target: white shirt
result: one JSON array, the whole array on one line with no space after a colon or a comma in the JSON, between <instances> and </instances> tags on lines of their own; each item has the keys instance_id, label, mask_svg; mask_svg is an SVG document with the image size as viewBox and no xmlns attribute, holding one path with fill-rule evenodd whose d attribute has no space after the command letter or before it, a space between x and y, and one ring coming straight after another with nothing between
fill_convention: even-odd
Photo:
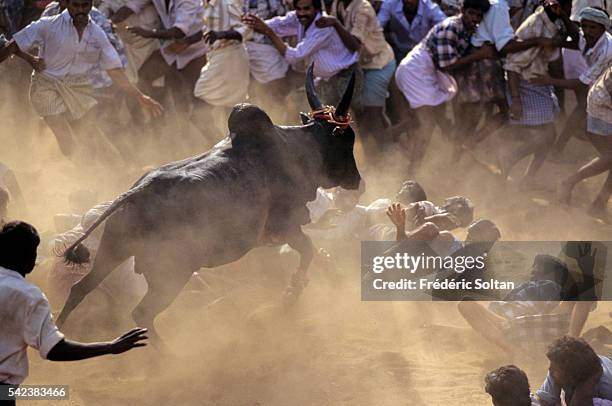
<instances>
[{"instance_id":1,"label":"white shirt","mask_svg":"<svg viewBox=\"0 0 612 406\"><path fill-rule=\"evenodd\" d=\"M46 359L49 352L64 336L58 329L52 320L49 303L39 288L29 282L17 272L0 267L0 382L15 384L21 384L28 375L28 368L27 347L30 346L38 350L42 358Z\"/></svg>"},{"instance_id":2,"label":"white shirt","mask_svg":"<svg viewBox=\"0 0 612 406\"><path fill-rule=\"evenodd\" d=\"M40 48L39 56L45 61L46 68L41 72L45 75L57 79L63 79L80 78L88 75L98 67L103 70L119 69L123 67L119 56L102 29L97 25L90 18L80 41L77 31L67 9L55 16L42 18L33 22L13 36L20 50L27 52L36 46Z\"/></svg>"},{"instance_id":3,"label":"white shirt","mask_svg":"<svg viewBox=\"0 0 612 406\"><path fill-rule=\"evenodd\" d=\"M165 29L177 28L183 32L187 38L203 29L204 23L204 7L202 1L200 0L128 0L127 6L136 13L140 12L148 5L152 3L155 7L162 23ZM178 53L171 52L168 48L174 41L162 41L161 53L168 65L176 64L178 69L182 69L193 60L205 54L208 48L203 40L189 46L189 47L182 52ZM166 1L170 4L166 7Z\"/></svg>"},{"instance_id":4,"label":"white shirt","mask_svg":"<svg viewBox=\"0 0 612 406\"><path fill-rule=\"evenodd\" d=\"M314 62L314 75L326 80L357 62L359 58L358 52L351 52L344 44L334 27L317 28L315 22L322 16L319 12L306 31L298 19L295 11L291 11L287 15L266 20L266 24L280 37L297 36L298 44L294 47L286 47L285 60L291 64L305 60Z\"/></svg>"},{"instance_id":5,"label":"white shirt","mask_svg":"<svg viewBox=\"0 0 612 406\"><path fill-rule=\"evenodd\" d=\"M481 47L485 42L489 42L494 45L499 52L508 42L514 38L514 32L510 22L509 9L505 0L490 0L490 8L484 16L471 39L471 44L476 47Z\"/></svg>"},{"instance_id":6,"label":"white shirt","mask_svg":"<svg viewBox=\"0 0 612 406\"><path fill-rule=\"evenodd\" d=\"M580 75L579 80L583 83L589 86L593 84L603 73L608 68L612 65L612 35L606 31L603 34L592 48L585 51L586 47L586 41L581 31L580 30L579 48L586 61L588 67L587 70Z\"/></svg>"}]
</instances>

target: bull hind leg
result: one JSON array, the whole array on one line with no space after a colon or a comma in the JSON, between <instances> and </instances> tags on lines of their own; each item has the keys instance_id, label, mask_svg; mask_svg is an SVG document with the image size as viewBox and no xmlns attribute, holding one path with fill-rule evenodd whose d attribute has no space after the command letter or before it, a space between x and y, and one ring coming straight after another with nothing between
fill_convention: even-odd
<instances>
[{"instance_id":1,"label":"bull hind leg","mask_svg":"<svg viewBox=\"0 0 612 406\"><path fill-rule=\"evenodd\" d=\"M132 313L132 317L137 326L147 328L151 343L158 349L166 351L167 350L156 330L154 326L154 321L157 315L166 309L175 299L187 283L193 272L183 272L175 267L169 266L152 266L142 270L148 285L148 289L145 295L141 301L134 309ZM136 258L136 263L139 268L138 258Z\"/></svg>"},{"instance_id":2,"label":"bull hind leg","mask_svg":"<svg viewBox=\"0 0 612 406\"><path fill-rule=\"evenodd\" d=\"M293 274L290 283L285 292L284 302L288 305L295 303L308 282L308 278L307 271L313 259L314 248L311 239L299 229L290 235L287 241L290 247L297 251L300 256L300 262L297 269Z\"/></svg>"},{"instance_id":3,"label":"bull hind leg","mask_svg":"<svg viewBox=\"0 0 612 406\"><path fill-rule=\"evenodd\" d=\"M70 314L92 290L93 290L114 270L129 257L128 248L124 246L118 246L119 239L112 233L107 232L108 226L102 237L91 271L75 284L71 288L68 298L57 319L57 324L60 329Z\"/></svg>"}]
</instances>

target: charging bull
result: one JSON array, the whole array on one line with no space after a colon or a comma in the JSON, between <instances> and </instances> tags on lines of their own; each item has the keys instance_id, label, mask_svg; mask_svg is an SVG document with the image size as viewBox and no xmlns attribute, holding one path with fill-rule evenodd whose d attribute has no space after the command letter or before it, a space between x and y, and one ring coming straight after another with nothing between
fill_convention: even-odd
<instances>
[{"instance_id":1,"label":"charging bull","mask_svg":"<svg viewBox=\"0 0 612 406\"><path fill-rule=\"evenodd\" d=\"M305 285L307 270L313 258L313 245L300 227L310 221L306 203L315 199L317 187L328 188L338 186L348 189L358 189L361 179L353 154L355 134L349 125L348 111L354 86L354 77L349 83L337 107L322 106L315 91L311 66L306 77L306 92L312 112L302 116L302 126L275 126L264 111L253 105L241 104L234 107L228 119L229 135L204 154L165 165L146 174L129 190L118 197L95 223L63 254L67 261L78 262L83 250L81 244L103 221L107 221L91 271L73 286L57 321L60 327L85 296L99 285L117 266L130 257L135 258L135 271L144 275L149 289L131 315L137 325L147 327L152 336L157 337L153 326L154 318L172 303L194 271L204 267L215 267L235 261L257 246L287 243L300 254L300 262L286 291L289 296L297 297Z\"/></svg>"}]
</instances>

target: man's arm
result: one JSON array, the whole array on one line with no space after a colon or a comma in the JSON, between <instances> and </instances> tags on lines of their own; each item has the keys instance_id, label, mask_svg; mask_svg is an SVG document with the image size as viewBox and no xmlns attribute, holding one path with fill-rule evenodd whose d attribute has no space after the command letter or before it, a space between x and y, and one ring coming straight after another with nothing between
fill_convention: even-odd
<instances>
[{"instance_id":1,"label":"man's arm","mask_svg":"<svg viewBox=\"0 0 612 406\"><path fill-rule=\"evenodd\" d=\"M1 48L0 49L0 63L2 63L5 59L14 54L15 54L20 51L20 50L15 41L11 40Z\"/></svg>"},{"instance_id":2,"label":"man's arm","mask_svg":"<svg viewBox=\"0 0 612 406\"><path fill-rule=\"evenodd\" d=\"M507 71L508 77L508 87L510 91L511 99L510 111L509 112L511 118L515 120L520 120L522 117L522 102L519 91L519 87L520 77L518 73L511 71Z\"/></svg>"},{"instance_id":3,"label":"man's arm","mask_svg":"<svg viewBox=\"0 0 612 406\"><path fill-rule=\"evenodd\" d=\"M106 71L116 85L127 95L137 100L143 108L150 111L154 117L163 114L163 108L158 102L146 95L140 92L140 90L132 84L129 81L123 70L124 69L110 69Z\"/></svg>"},{"instance_id":4,"label":"man's arm","mask_svg":"<svg viewBox=\"0 0 612 406\"><path fill-rule=\"evenodd\" d=\"M530 83L541 86L548 85L552 85L556 87L578 90L582 89L586 89L588 86L578 79L567 79L553 78L549 76L540 76L536 78L531 80L530 79Z\"/></svg>"},{"instance_id":5,"label":"man's arm","mask_svg":"<svg viewBox=\"0 0 612 406\"><path fill-rule=\"evenodd\" d=\"M150 30L139 27L131 26L126 28L128 31L136 35L146 38L153 38L167 40L176 40L181 39L185 37L185 33L177 27L173 27L169 29L154 29Z\"/></svg>"},{"instance_id":6,"label":"man's arm","mask_svg":"<svg viewBox=\"0 0 612 406\"><path fill-rule=\"evenodd\" d=\"M457 59L454 63L443 66L440 67L440 70L447 73L461 68L471 64L477 61L485 59L496 59L498 55L496 49L491 45L484 45L477 50L461 58Z\"/></svg>"},{"instance_id":7,"label":"man's arm","mask_svg":"<svg viewBox=\"0 0 612 406\"><path fill-rule=\"evenodd\" d=\"M109 354L119 354L127 351L133 348L145 346L147 344L142 341L147 340L146 329L138 328L134 328L111 342L93 343L83 343L62 339L51 349L47 355L47 359L54 361L70 361L81 360Z\"/></svg>"},{"instance_id":8,"label":"man's arm","mask_svg":"<svg viewBox=\"0 0 612 406\"><path fill-rule=\"evenodd\" d=\"M287 46L271 27L270 27L261 19L254 15L248 14L243 17L243 22L254 31L262 34L268 37L271 41L273 45L279 52L283 56L285 56L288 47Z\"/></svg>"},{"instance_id":9,"label":"man's arm","mask_svg":"<svg viewBox=\"0 0 612 406\"><path fill-rule=\"evenodd\" d=\"M114 24L118 24L122 22L135 13L130 7L126 6L123 6L117 10L113 15L111 18L111 20Z\"/></svg>"},{"instance_id":10,"label":"man's arm","mask_svg":"<svg viewBox=\"0 0 612 406\"><path fill-rule=\"evenodd\" d=\"M511 40L499 51L502 56L512 53L520 52L537 46L542 47L559 47L561 44L556 40L548 38L540 37L536 37L523 40L513 39Z\"/></svg>"},{"instance_id":11,"label":"man's arm","mask_svg":"<svg viewBox=\"0 0 612 406\"><path fill-rule=\"evenodd\" d=\"M341 39L345 47L354 52L359 51L361 47L361 41L355 36L350 33L340 22L337 18L330 16L323 16L318 19L315 24L318 28L333 27L336 31Z\"/></svg>"}]
</instances>

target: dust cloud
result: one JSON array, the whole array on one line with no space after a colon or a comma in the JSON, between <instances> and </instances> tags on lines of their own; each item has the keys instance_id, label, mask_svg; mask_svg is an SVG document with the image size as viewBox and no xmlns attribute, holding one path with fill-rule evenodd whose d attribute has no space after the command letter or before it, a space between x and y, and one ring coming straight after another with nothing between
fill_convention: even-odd
<instances>
[{"instance_id":1,"label":"dust cloud","mask_svg":"<svg viewBox=\"0 0 612 406\"><path fill-rule=\"evenodd\" d=\"M491 403L483 388L484 374L495 367L512 362L527 370L533 390L539 386L547 370L545 356L533 359L506 359L496 348L474 333L460 317L454 303L360 302L359 241L351 241L335 247L336 270L311 268L309 284L295 306L285 309L280 298L298 261L291 253L279 258L272 248L256 249L238 262L213 270L201 270L168 310L159 315L155 325L171 351L163 356L150 346L118 356L108 356L76 363L55 363L41 360L35 352L30 352L30 375L25 384L70 384L70 400L61 402L21 401L21 406L64 405L435 405L483 405ZM453 161L449 142L436 131L430 145L421 176L417 177L434 203L454 194L468 196L475 204L475 218L493 219L502 232L502 240L608 240L612 229L607 224L587 216L584 206L594 197L604 178L598 177L579 184L574 194L574 208L567 210L554 204L554 189L558 181L594 155L594 150L584 141L573 138L560 161L547 161L537 179L546 185L542 192L522 192L515 181L503 182L492 168L494 154L500 148L502 136L511 145L520 134L502 133L485 141L474 154L466 153L459 162ZM20 105L14 94L3 88L0 104L0 161L13 169L24 192L27 209L9 206L9 214L34 224L43 233L39 264L30 278L45 290L51 257L46 244L54 233L53 215L69 211L68 197L73 190L93 190L99 203L111 199L134 183L144 172L146 167L105 166L93 163L78 168L62 156L52 134L32 112ZM109 340L131 326L130 307L111 317L103 294L94 293L72 314L64 330L69 339ZM393 197L404 176L407 153L394 143L378 167L367 167L359 144L355 153L368 189L360 202L367 204L379 197ZM207 143L192 133L185 142L189 147L174 148L185 136L171 128L145 156L151 166L200 153ZM584 330L603 324L610 327L610 305L602 301L590 317ZM286 116L286 110L270 114L277 123ZM299 117L294 114L285 123L299 124ZM516 179L526 163L511 174ZM63 303L51 303L56 311Z\"/></svg>"}]
</instances>

